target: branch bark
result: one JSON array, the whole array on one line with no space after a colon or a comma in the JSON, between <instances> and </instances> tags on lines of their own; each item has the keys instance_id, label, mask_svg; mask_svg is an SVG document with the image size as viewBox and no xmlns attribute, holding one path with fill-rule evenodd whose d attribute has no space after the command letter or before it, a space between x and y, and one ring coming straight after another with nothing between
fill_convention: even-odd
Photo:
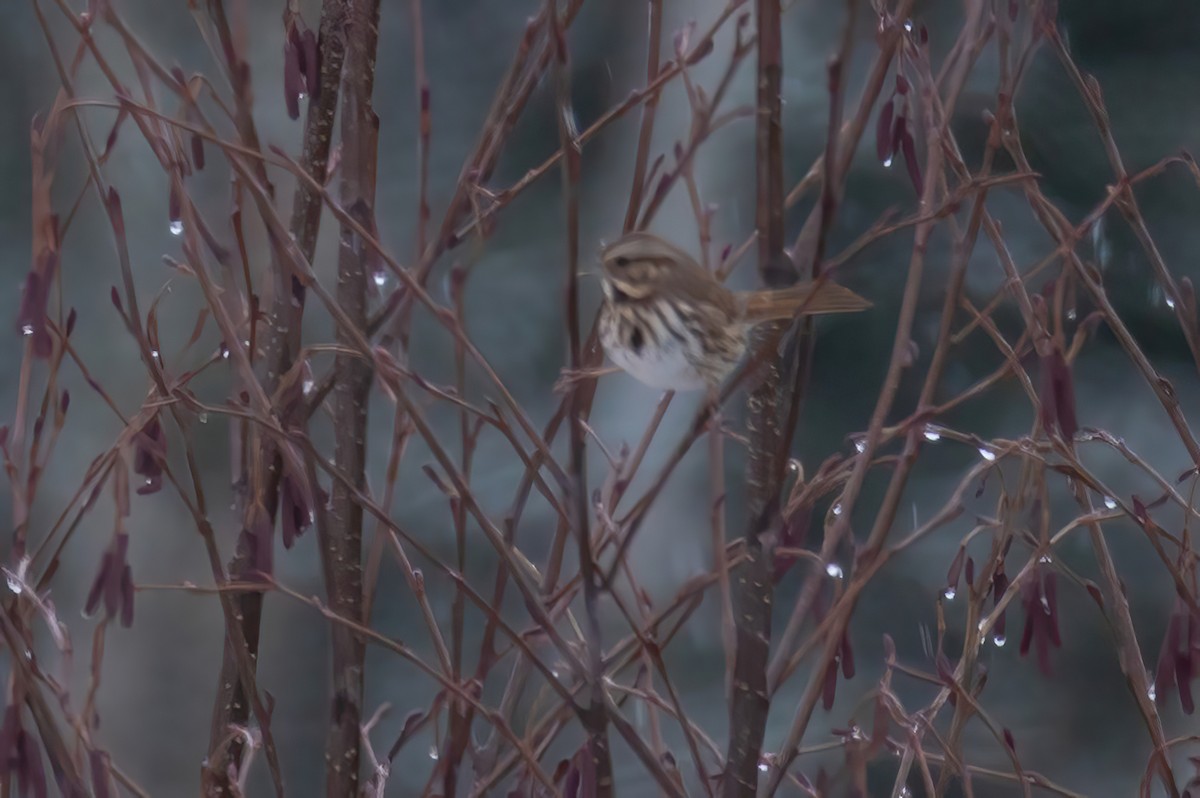
<instances>
[{"instance_id":1,"label":"branch bark","mask_svg":"<svg viewBox=\"0 0 1200 798\"><path fill-rule=\"evenodd\" d=\"M237 642L242 637L251 663L257 664L263 602L262 592L237 592L231 599L242 627L240 635L226 634L210 730L209 755L205 781L207 794L228 795L231 766L236 770L242 759L242 736L229 734L229 727L246 725L251 715L247 689L239 677ZM258 425L249 425L246 438L246 464L242 479L249 489L243 511L243 533L228 571L231 582L246 581L268 566L260 561L251 532L258 526L260 533L269 534L275 523L282 463L273 441ZM329 154L344 54L342 26L344 0L324 0L320 25L320 89L308 104L301 166L318 181L324 180ZM278 257L272 259L274 286L270 320L264 339L265 389L273 395L281 377L289 371L299 347L305 291L296 278L286 273ZM321 194L299 180L294 199L290 230L308 263L315 251L322 206ZM251 143L257 143L252 119L247 112L244 123ZM222 3L214 2L211 9L224 17Z\"/></svg>"},{"instance_id":2,"label":"branch bark","mask_svg":"<svg viewBox=\"0 0 1200 798\"><path fill-rule=\"evenodd\" d=\"M782 479L779 400L781 381L780 359L768 355L761 368L761 381L752 389L748 402L750 448L748 470L749 511L745 540L746 559L736 568L734 581L736 645L730 719L730 734L723 794L726 798L753 798L757 792L758 769L769 706L767 678L771 629L772 579L770 553L763 548L763 535L776 524ZM756 0L758 53L757 62L756 169L756 224L759 245L758 258L759 274L768 286L784 285L794 281L794 270L784 253L781 84L782 72L781 8L779 0ZM759 338L778 340L779 324L761 329Z\"/></svg>"},{"instance_id":3,"label":"branch bark","mask_svg":"<svg viewBox=\"0 0 1200 798\"><path fill-rule=\"evenodd\" d=\"M338 355L335 365L337 378L333 393L333 417L335 428L335 467L345 479L334 482L327 524L317 520L329 606L338 616L363 623L362 556L363 509L357 497L365 488L367 407L372 375L371 364L356 353ZM349 0L346 7L345 50L341 136L343 155L340 192L342 204L363 229L374 231L378 120L372 106L380 0ZM365 645L352 629L338 623L331 628L333 691L330 723L326 744L326 794L331 797L357 795L359 781ZM354 349L358 335L364 334L368 323L368 281L372 272L370 251L353 228L343 224L339 243L337 301L354 329L338 326L337 341L348 350Z\"/></svg>"}]
</instances>

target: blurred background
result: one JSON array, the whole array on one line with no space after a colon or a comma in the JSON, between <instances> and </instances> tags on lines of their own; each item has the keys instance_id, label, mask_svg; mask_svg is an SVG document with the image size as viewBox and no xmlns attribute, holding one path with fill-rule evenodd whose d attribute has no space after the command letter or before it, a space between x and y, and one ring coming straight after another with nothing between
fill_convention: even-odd
<instances>
[{"instance_id":1,"label":"blurred background","mask_svg":"<svg viewBox=\"0 0 1200 798\"><path fill-rule=\"evenodd\" d=\"M1108 630L1085 592L1060 588L1063 645L1048 679L1012 645L988 649L991 676L982 700L1015 737L1022 763L1087 796L1134 795L1149 754L1147 737L1121 675ZM138 593L134 628L110 630L99 697L100 739L123 768L153 795L194 795L205 747L222 646L222 620L214 598L146 588ZM551 391L565 357L562 291L566 245L558 171L553 170L501 212L486 248L467 243L442 260L430 286L443 301L448 266L467 267L468 331L536 424L546 423L559 398ZM1126 166L1131 173L1183 148L1200 151L1200 5L1168 0L1061 0L1060 26L1080 67L1099 79ZM901 232L871 246L845 266L839 279L876 303L870 315L819 323L814 377L792 454L811 471L866 426L889 355L912 236ZM425 43L433 113L430 190L436 224L537 0L440 0L424 3ZM902 661L933 670L923 638L932 631L948 566L975 513L994 514L996 493L978 497L965 516L892 562L863 599L851 627L859 670L829 713L818 712L804 743L827 742L829 728L871 722L865 696L881 672L883 633L895 639ZM273 724L292 796L320 795L329 691L328 626L312 609L273 594L266 601L260 679L277 701ZM0 29L0 174L10 189L0 195L0 244L12 316L30 259L29 123L53 103L59 82L30 3L14 3ZM1102 200L1113 175L1088 114L1053 53L1042 49L1030 65L1016 102L1024 145L1048 197L1077 222ZM64 301L79 310L76 344L107 392L130 414L150 389L133 345L106 296L119 277L110 229L94 194L87 195L63 248ZM418 169L409 2L384 0L375 102L380 118L378 220L382 239L403 264L414 260ZM177 279L160 258L181 253L168 228L166 178L135 129L125 126L106 172L122 195L137 280L146 297L173 279L159 314L170 353L187 339L202 299L194 284ZM1075 364L1080 424L1111 431L1170 478L1190 462L1156 399L1103 327ZM1191 419L1199 381L1183 340L1134 236L1115 213L1080 254L1101 266L1110 297L1159 370L1172 381ZM821 0L785 2L785 159L790 187L823 150L828 100L824 67L843 30L844 4ZM707 455L701 444L672 479L634 546L633 569L656 601L668 601L685 581L711 568ZM643 83L647 6L643 0L589 1L570 31L575 111L583 128ZM133 578L142 586L212 582L200 538L170 490L136 499L131 521ZM720 131L698 154L697 173L704 202L715 204L713 252L744 239L753 229L753 122L749 118ZM122 424L70 366L63 371L74 398L66 431L33 513L33 535L45 534L95 456L111 446ZM589 143L583 152L583 260L591 269L595 246L621 232L640 115L632 112ZM709 600L666 652L692 719L723 745L727 729L718 608ZM226 0L246 14L259 131L264 142L298 154L301 123L288 120L282 96L282 1ZM1165 571L1135 524L1116 521L1104 527L1125 583L1148 667L1153 667L1174 595ZM1198 272L1200 192L1182 169L1141 185L1137 195L1159 248L1176 278ZM910 214L917 201L904 170L878 163L869 133L850 174L829 249L836 254L891 208ZM85 520L54 583L53 598L73 631L75 690L86 689L92 620L78 612L111 529L104 506ZM163 62L218 75L186 2L119 0L123 17ZM455 534L445 497L420 473L430 454L416 441L401 466L395 521L451 559ZM367 712L387 701L392 707L372 738L386 751L409 710L428 706L437 685L377 647L368 651ZM945 442L925 447L894 532L903 533L939 509L978 454L971 447ZM591 422L608 449L637 443L658 402L655 392L620 374L603 378ZM490 187L507 187L558 148L553 92L542 86L515 132ZM228 556L235 540L229 424L213 416L196 440L216 526ZM1013 380L940 421L983 438L1028 434L1036 419ZM946 237L935 235L915 336L919 359L896 407L911 411L937 332L949 252ZM497 519L507 512L523 470L501 437L484 433L475 459L475 492ZM431 644L399 569L389 559L372 622L428 658ZM958 105L955 127L969 164L981 153L997 78L995 52L986 51ZM1049 252L1049 241L1015 188L988 197L1021 270ZM452 382L452 343L438 323L418 314L411 354L413 368L434 382ZM1002 362L986 336L973 335L953 353L940 396L954 396ZM323 594L314 535L277 556L278 578L306 596ZM1151 493L1147 478L1110 451L1083 445L1080 456L1121 496ZM918 1L914 20L928 27L936 65L958 34L962 10L958 1ZM431 734L407 743L393 769L388 795L417 795L430 769ZM673 403L641 474L654 474L691 421L697 398L680 395ZM688 135L688 109L681 84L664 92L655 132L656 154ZM652 228L696 253L697 229L684 190L675 190ZM875 50L875 18L862 0L846 102L853 108ZM57 173L56 210L63 211L82 187L87 171L71 129ZM968 292L982 305L1004 282L995 253L981 242L968 271ZM391 439L391 406L378 395L372 409L370 481L380 487ZM550 508L533 500L517 534L522 548L538 562L555 528ZM702 31L720 12L724 0L667 1L665 39L692 19ZM194 196L227 226L228 174L213 167L193 178ZM0 409L11 419L16 399L21 336L12 330L0 354ZM775 751L788 727L806 670L776 697L764 748ZM730 442L726 459L730 534L741 532L743 450ZM496 561L482 533L472 526L468 578L490 592ZM656 794L628 750L616 743L620 795ZM974 725L964 749L977 766L1006 768L1005 751ZM1085 577L1096 571L1086 539L1068 537L1058 553ZM728 37L692 72L696 83L711 87L728 61ZM230 373L215 369L193 386L201 397L220 404L230 391ZM327 216L315 266L332 285L336 228ZM797 568L778 587L776 627L781 629L802 582ZM884 481L876 474L855 511L860 536L873 517ZM451 587L427 567L431 599L441 623L449 623ZM738 71L728 108L753 102L753 56ZM429 420L454 441L459 418L448 405L429 405ZM1169 738L1196 728L1173 699L1163 712ZM112 98L95 66L84 62L80 94ZM333 339L326 314L308 313L306 341ZM109 110L86 112L93 139L102 142L115 115ZM61 51L72 54L77 39L45 3ZM948 601L948 651L960 646L962 614ZM132 76L112 34L99 25L96 40ZM919 707L932 693L900 679L907 707ZM840 765L836 754L801 758L805 773ZM978 779L977 796L1013 795L1012 786ZM624 622L606 605L606 640L625 634ZM793 238L812 207L808 200L787 215ZM884 761L871 771L883 795L895 771ZM997 315L1014 340L1020 318L1011 306ZM317 418L311 434L323 445L331 441L328 418ZM1055 523L1073 518L1069 494L1061 492ZM468 611L468 640L477 641L484 616ZM505 667L485 687L485 700L499 698ZM584 280L589 312L600 299L597 279ZM290 208L291 183L279 173L280 208ZM303 17L315 29L319 3L304 0ZM593 450L592 479L602 480L607 463ZM729 406L730 426L741 428L741 399ZM748 259L732 280L753 285ZM683 740L669 727L667 738L682 761ZM266 260L262 239L250 241L252 259ZM1012 612L1009 635L1019 634L1020 614ZM580 740L566 734L564 754Z\"/></svg>"}]
</instances>

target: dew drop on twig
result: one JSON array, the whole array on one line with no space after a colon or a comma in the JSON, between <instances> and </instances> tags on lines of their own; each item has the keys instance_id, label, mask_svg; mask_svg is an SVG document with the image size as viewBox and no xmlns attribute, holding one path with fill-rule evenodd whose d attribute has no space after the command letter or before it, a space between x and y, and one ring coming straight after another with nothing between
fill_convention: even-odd
<instances>
[{"instance_id":1,"label":"dew drop on twig","mask_svg":"<svg viewBox=\"0 0 1200 798\"><path fill-rule=\"evenodd\" d=\"M1117 505L1116 501L1113 497L1109 496L1105 496L1103 501L1106 508L1110 510L1116 509Z\"/></svg>"},{"instance_id":2,"label":"dew drop on twig","mask_svg":"<svg viewBox=\"0 0 1200 798\"><path fill-rule=\"evenodd\" d=\"M177 219L169 221L169 230L172 235L177 236L183 235L184 227L182 220Z\"/></svg>"},{"instance_id":3,"label":"dew drop on twig","mask_svg":"<svg viewBox=\"0 0 1200 798\"><path fill-rule=\"evenodd\" d=\"M941 434L938 428L934 425L931 424L926 426L923 432L923 435L926 440L930 442L938 442L941 438Z\"/></svg>"},{"instance_id":4,"label":"dew drop on twig","mask_svg":"<svg viewBox=\"0 0 1200 798\"><path fill-rule=\"evenodd\" d=\"M993 636L993 642L996 647L1002 647L1007 643L1005 635L1001 634L997 634Z\"/></svg>"},{"instance_id":5,"label":"dew drop on twig","mask_svg":"<svg viewBox=\"0 0 1200 798\"><path fill-rule=\"evenodd\" d=\"M21 327L23 335L28 336L32 335L34 331L33 325L26 324Z\"/></svg>"},{"instance_id":6,"label":"dew drop on twig","mask_svg":"<svg viewBox=\"0 0 1200 798\"><path fill-rule=\"evenodd\" d=\"M997 458L996 453L986 446L981 446L978 450L981 457L988 462L994 462Z\"/></svg>"},{"instance_id":7,"label":"dew drop on twig","mask_svg":"<svg viewBox=\"0 0 1200 798\"><path fill-rule=\"evenodd\" d=\"M953 601L957 594L956 588L952 586L947 586L943 592L944 599L948 601Z\"/></svg>"},{"instance_id":8,"label":"dew drop on twig","mask_svg":"<svg viewBox=\"0 0 1200 798\"><path fill-rule=\"evenodd\" d=\"M844 574L842 567L837 562L831 562L826 565L826 574L832 578L839 579L843 578Z\"/></svg>"}]
</instances>

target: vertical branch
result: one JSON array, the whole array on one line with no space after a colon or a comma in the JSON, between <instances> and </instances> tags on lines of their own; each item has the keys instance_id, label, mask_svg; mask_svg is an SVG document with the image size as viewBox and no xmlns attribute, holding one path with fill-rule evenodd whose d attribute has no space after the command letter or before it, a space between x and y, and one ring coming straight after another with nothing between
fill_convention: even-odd
<instances>
[{"instance_id":1,"label":"vertical branch","mask_svg":"<svg viewBox=\"0 0 1200 798\"><path fill-rule=\"evenodd\" d=\"M623 230L627 232L635 229L642 199L659 95L655 92L647 98L642 107L642 115L630 194L627 207ZM648 86L659 73L662 23L662 0L650 0L649 5L646 82Z\"/></svg>"},{"instance_id":2,"label":"vertical branch","mask_svg":"<svg viewBox=\"0 0 1200 798\"><path fill-rule=\"evenodd\" d=\"M593 794L601 798L613 795L612 764L607 731L608 708L605 696L603 652L597 606L599 590L591 545L586 464L585 419L590 401L577 386L572 390L568 410L569 418L570 458L567 476L569 506L578 542L580 575L585 605L586 625L588 702L581 715L588 738L587 753L592 759L595 781ZM566 209L567 242L566 275L566 316L570 369L575 370L582 368L583 350L578 285L579 221L579 185L581 166L581 150L571 100L569 60L565 29L554 0L549 0L547 5L552 31L560 145L564 154L562 162L563 191Z\"/></svg>"},{"instance_id":3,"label":"vertical branch","mask_svg":"<svg viewBox=\"0 0 1200 798\"><path fill-rule=\"evenodd\" d=\"M363 509L356 495L365 490L367 404L372 375L371 365L356 353L338 355L335 365L337 380L333 391L334 463L342 478L334 482L327 528L319 529L326 587L331 610L341 617L362 622L362 541ZM351 0L347 5L341 136L343 151L340 196L342 205L361 228L373 232L378 130L378 119L372 107L380 0ZM331 627L333 700L326 744L326 793L329 797L358 795L363 686L364 643L348 626L337 623ZM367 248L355 229L343 224L339 243L337 300L352 329L338 325L337 342L352 350L367 325L368 278L372 272Z\"/></svg>"},{"instance_id":4,"label":"vertical branch","mask_svg":"<svg viewBox=\"0 0 1200 798\"><path fill-rule=\"evenodd\" d=\"M746 557L737 567L734 579L736 642L728 751L723 796L753 798L757 787L758 767L769 706L766 675L771 631L772 584L769 554L763 550L762 536L776 521L782 473L780 466L780 419L777 407L780 385L780 369L776 358L768 357L761 368L761 381L752 390L748 401L750 446L748 470L749 512L745 537ZM793 272L784 252L781 98L782 59L781 12L779 0L755 0L758 45L756 119L756 227L758 235L760 276L769 287L788 283ZM778 339L778 324L765 327L759 335Z\"/></svg>"},{"instance_id":5,"label":"vertical branch","mask_svg":"<svg viewBox=\"0 0 1200 798\"><path fill-rule=\"evenodd\" d=\"M233 648L237 639L244 638L250 662L256 664L264 594L248 591L233 593L231 599L242 627L241 634L226 636L210 731L208 776L213 780L212 791L226 791L229 768L242 760L242 736L229 734L229 725L245 725L251 712L245 686L239 676L238 654ZM324 0L320 25L320 63L319 90L313 93L307 112L301 167L318 182L324 181L329 154L344 53L342 30L343 0ZM272 277L275 281L270 319L264 345L265 389L273 394L281 376L287 373L299 348L305 288L273 259ZM246 453L250 461L247 467L251 496L243 528L252 529L251 508L258 507L274 523L282 465L274 444L258 425L249 425ZM311 261L316 244L323 201L320 192L301 179L297 185L289 228L306 262ZM258 567L250 537L244 535L228 571L231 581L245 581ZM221 753L216 750L226 741L230 742Z\"/></svg>"}]
</instances>

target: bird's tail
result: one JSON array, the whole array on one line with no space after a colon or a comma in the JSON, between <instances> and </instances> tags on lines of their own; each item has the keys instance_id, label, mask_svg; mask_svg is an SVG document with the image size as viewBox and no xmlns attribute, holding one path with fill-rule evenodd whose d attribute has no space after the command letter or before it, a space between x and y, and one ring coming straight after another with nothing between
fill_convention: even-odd
<instances>
[{"instance_id":1,"label":"bird's tail","mask_svg":"<svg viewBox=\"0 0 1200 798\"><path fill-rule=\"evenodd\" d=\"M747 322L756 323L789 319L799 315L810 315L861 311L871 307L871 303L847 288L828 281L818 281L782 289L754 291L743 294Z\"/></svg>"}]
</instances>

